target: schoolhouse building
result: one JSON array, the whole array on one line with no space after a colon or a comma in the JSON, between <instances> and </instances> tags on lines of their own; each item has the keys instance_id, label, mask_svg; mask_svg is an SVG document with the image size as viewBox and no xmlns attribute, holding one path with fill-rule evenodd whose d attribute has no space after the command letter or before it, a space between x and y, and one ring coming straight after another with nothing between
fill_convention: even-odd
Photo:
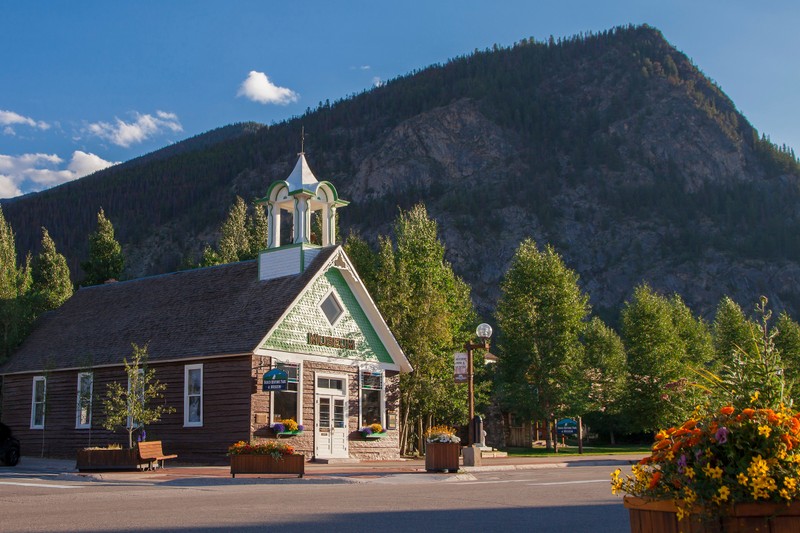
<instances>
[{"instance_id":1,"label":"schoolhouse building","mask_svg":"<svg viewBox=\"0 0 800 533\"><path fill-rule=\"evenodd\" d=\"M295 450L315 460L391 459L399 456L399 373L413 370L342 247L335 244L337 210L347 205L330 182L316 180L302 152L290 176L271 185L263 199L269 222L269 247L255 260L82 288L59 308L39 318L30 336L2 367L2 419L21 441L23 455L74 457L78 448L127 442L127 434L102 429L102 401L111 382L127 382L122 360L132 355L132 343L148 347L149 367L156 370L156 378L167 386L163 402L176 410L146 428L148 440L162 440L165 451L178 454L181 460L223 458L231 443L261 438L289 438ZM272 425L290 418L304 427L302 433L278 435ZM320 213L320 245L311 244L311 214ZM281 217L292 217L290 243L281 245ZM386 428L385 434L365 436L358 430L376 422Z\"/></svg>"}]
</instances>

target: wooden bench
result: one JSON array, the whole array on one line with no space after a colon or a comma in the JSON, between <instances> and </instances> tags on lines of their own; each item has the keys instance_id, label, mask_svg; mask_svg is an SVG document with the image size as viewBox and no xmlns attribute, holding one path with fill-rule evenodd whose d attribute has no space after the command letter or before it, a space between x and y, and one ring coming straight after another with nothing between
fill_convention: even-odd
<instances>
[{"instance_id":1,"label":"wooden bench","mask_svg":"<svg viewBox=\"0 0 800 533\"><path fill-rule=\"evenodd\" d=\"M140 462L148 463L148 469L152 470L154 466L164 468L164 461L167 459L172 459L177 458L177 455L165 455L162 449L162 441L143 441L138 443L138 454Z\"/></svg>"}]
</instances>

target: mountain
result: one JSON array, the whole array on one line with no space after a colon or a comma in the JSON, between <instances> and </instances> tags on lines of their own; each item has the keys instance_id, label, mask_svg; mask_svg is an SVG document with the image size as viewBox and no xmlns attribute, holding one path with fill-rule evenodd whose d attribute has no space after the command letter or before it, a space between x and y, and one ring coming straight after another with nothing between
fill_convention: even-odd
<instances>
[{"instance_id":1,"label":"mountain","mask_svg":"<svg viewBox=\"0 0 800 533\"><path fill-rule=\"evenodd\" d=\"M527 39L508 48L496 47L410 73L363 93L332 103L326 102L302 116L273 126L245 125L229 136L200 135L187 145L168 148L53 189L2 203L4 212L17 234L18 250L36 249L42 224L47 227L76 274L101 205L114 223L128 259L127 276L134 277L174 270L216 238L216 231L237 194L249 200L263 195L270 182L287 177L297 157L301 124L307 133L305 153L318 178L331 181L351 205L340 211L342 231L356 230L371 241L388 231L398 209L423 200L439 223L453 268L471 284L482 313L494 308L501 278L520 240L531 235L539 244L552 243L577 273L598 314L613 321L620 306L642 280L667 293L678 292L695 311L708 316L725 293L749 308L762 293L778 308L800 313L800 168L794 153L758 133L723 92L652 26L632 26L545 43Z\"/></svg>"}]
</instances>

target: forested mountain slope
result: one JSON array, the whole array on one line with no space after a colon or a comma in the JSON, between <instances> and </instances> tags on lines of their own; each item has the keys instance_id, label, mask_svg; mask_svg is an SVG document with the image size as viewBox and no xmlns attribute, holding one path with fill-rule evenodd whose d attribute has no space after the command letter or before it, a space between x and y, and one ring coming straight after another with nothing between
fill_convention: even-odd
<instances>
[{"instance_id":1,"label":"forested mountain slope","mask_svg":"<svg viewBox=\"0 0 800 533\"><path fill-rule=\"evenodd\" d=\"M47 227L76 274L100 205L114 223L128 256L128 277L174 270L215 238L215 232L237 194L249 200L263 195L271 181L286 178L296 160L301 124L307 133L305 153L318 178L331 181L351 205L340 211L342 230L356 229L370 241L387 231L398 210L423 200L439 223L454 269L472 285L481 308L493 309L501 278L517 245L526 236L555 245L571 268L577 270L595 308L613 321L619 306L641 280L666 292L678 291L695 311L708 314L725 293L747 308L763 293L779 309L800 312L800 169L792 151L776 147L756 132L726 95L651 26L620 28L599 34L543 43L527 40L507 49L486 50L423 69L337 103L325 103L301 117L269 127L246 126L237 135L204 141L200 135L189 149L153 154L54 189L3 203L4 213L16 232L19 252L36 248L41 224Z\"/></svg>"}]
</instances>

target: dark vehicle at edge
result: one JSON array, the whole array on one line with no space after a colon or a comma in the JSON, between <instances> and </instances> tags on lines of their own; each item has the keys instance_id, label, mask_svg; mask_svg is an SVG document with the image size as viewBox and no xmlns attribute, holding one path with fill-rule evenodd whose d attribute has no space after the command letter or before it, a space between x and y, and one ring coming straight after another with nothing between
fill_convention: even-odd
<instances>
[{"instance_id":1,"label":"dark vehicle at edge","mask_svg":"<svg viewBox=\"0 0 800 533\"><path fill-rule=\"evenodd\" d=\"M20 444L19 440L13 437L10 427L0 422L0 463L1 463L7 466L14 466L19 462L20 454Z\"/></svg>"}]
</instances>

